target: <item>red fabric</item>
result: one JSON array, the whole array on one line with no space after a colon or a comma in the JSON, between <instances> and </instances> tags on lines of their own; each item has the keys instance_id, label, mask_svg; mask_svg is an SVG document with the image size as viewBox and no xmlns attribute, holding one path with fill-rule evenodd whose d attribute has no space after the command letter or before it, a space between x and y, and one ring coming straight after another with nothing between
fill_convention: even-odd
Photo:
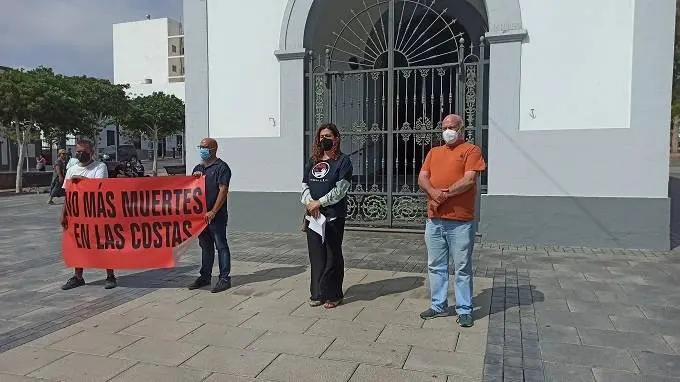
<instances>
[{"instance_id":1,"label":"red fabric","mask_svg":"<svg viewBox=\"0 0 680 382\"><path fill-rule=\"evenodd\" d=\"M207 225L206 220L205 177L163 177L92 179L83 179L77 182L67 181L65 203L67 226L63 233L62 250L65 264L69 267L84 268L127 269L169 268L174 266L176 255L195 239Z\"/></svg>"}]
</instances>

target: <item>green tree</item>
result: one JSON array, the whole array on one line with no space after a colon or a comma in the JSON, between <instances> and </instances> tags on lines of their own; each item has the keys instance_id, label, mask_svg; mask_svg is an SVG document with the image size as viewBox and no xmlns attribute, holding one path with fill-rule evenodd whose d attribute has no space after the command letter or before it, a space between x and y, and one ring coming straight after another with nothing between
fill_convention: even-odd
<instances>
[{"instance_id":1,"label":"green tree","mask_svg":"<svg viewBox=\"0 0 680 382\"><path fill-rule=\"evenodd\" d=\"M19 194L22 190L23 162L27 143L40 137L41 127L40 123L44 120L46 106L50 101L50 85L45 79L53 72L49 69L39 68L31 71L15 70L10 70L0 74L0 125L3 131L9 139L18 145L18 157L16 171L15 191Z\"/></svg>"},{"instance_id":2,"label":"green tree","mask_svg":"<svg viewBox=\"0 0 680 382\"><path fill-rule=\"evenodd\" d=\"M82 101L79 78L60 75L54 75L50 76L45 76L43 79L49 83L49 92L45 94L45 98L49 101L44 104L41 125L45 138L51 142L58 142L60 147L65 147L67 135L71 134L76 135L89 135L92 131L92 127Z\"/></svg>"},{"instance_id":3,"label":"green tree","mask_svg":"<svg viewBox=\"0 0 680 382\"><path fill-rule=\"evenodd\" d=\"M173 95L166 94L161 92L154 92L152 95L134 98L130 101L128 110L123 118L121 118L121 123L127 136L134 137L144 136L152 140L153 144L153 161L152 170L155 176L157 173L157 155L159 139L183 131L185 124L185 110L183 101Z\"/></svg>"},{"instance_id":4,"label":"green tree","mask_svg":"<svg viewBox=\"0 0 680 382\"><path fill-rule=\"evenodd\" d=\"M82 76L72 78L72 89L82 109L82 117L85 123L81 125L79 131L74 134L92 137L95 148L98 147L99 135L102 129L120 119L120 116L125 114L129 100L125 90L130 86L113 84L108 80Z\"/></svg>"}]
</instances>

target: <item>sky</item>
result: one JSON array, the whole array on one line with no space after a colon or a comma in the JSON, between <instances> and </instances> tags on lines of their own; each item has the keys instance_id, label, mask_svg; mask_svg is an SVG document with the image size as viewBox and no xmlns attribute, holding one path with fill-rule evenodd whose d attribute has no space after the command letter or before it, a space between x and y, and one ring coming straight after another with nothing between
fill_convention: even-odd
<instances>
[{"instance_id":1,"label":"sky","mask_svg":"<svg viewBox=\"0 0 680 382\"><path fill-rule=\"evenodd\" d=\"M70 75L85 75L109 79L113 79L112 36L112 25L116 23L143 20L146 14L150 14L152 18L162 18L166 17L181 21L182 0L0 0L0 66L31 69L41 65L53 68L55 72Z\"/></svg>"}]
</instances>

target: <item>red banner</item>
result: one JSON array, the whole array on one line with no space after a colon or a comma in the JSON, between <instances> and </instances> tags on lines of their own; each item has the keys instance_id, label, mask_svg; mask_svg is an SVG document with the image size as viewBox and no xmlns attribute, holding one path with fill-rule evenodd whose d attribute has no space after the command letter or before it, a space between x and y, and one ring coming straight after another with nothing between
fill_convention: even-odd
<instances>
[{"instance_id":1,"label":"red banner","mask_svg":"<svg viewBox=\"0 0 680 382\"><path fill-rule=\"evenodd\" d=\"M205 178L171 176L163 177L88 179L67 182L65 203L66 227L63 234L62 251L65 263L68 267L115 269L169 268L174 266L176 256L201 233L206 226Z\"/></svg>"}]
</instances>

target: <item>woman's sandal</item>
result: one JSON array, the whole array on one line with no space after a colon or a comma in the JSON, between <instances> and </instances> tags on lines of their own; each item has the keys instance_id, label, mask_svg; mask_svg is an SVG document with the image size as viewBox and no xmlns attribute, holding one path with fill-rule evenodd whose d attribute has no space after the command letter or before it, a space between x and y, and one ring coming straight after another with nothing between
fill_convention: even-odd
<instances>
[{"instance_id":1,"label":"woman's sandal","mask_svg":"<svg viewBox=\"0 0 680 382\"><path fill-rule=\"evenodd\" d=\"M325 302L321 301L310 300L309 302L309 306L312 307L318 307L322 305L324 305L324 303Z\"/></svg>"},{"instance_id":2,"label":"woman's sandal","mask_svg":"<svg viewBox=\"0 0 680 382\"><path fill-rule=\"evenodd\" d=\"M324 308L328 309L332 309L342 304L342 299L341 299L337 301L329 301L324 304Z\"/></svg>"}]
</instances>

